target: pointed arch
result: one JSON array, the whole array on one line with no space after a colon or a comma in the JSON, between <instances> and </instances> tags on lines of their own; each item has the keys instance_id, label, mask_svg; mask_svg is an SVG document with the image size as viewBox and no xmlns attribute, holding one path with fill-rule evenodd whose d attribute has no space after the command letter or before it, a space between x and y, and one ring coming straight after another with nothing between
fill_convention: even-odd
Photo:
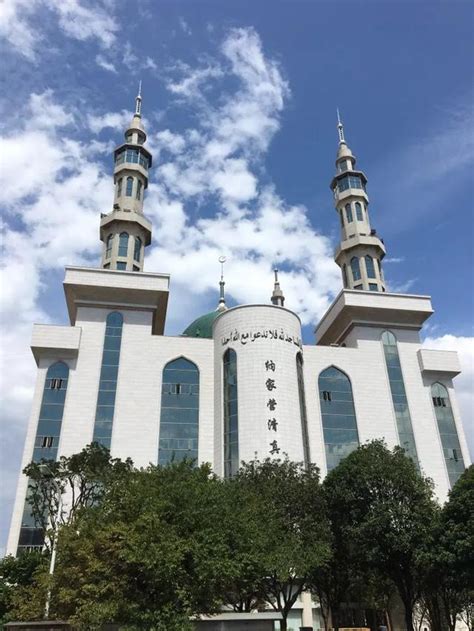
<instances>
[{"instance_id":1,"label":"pointed arch","mask_svg":"<svg viewBox=\"0 0 474 631\"><path fill-rule=\"evenodd\" d=\"M351 382L347 374L332 364L320 373L318 379L319 397L326 454L327 470L329 471L336 467L340 461L359 446L359 438Z\"/></svg>"},{"instance_id":2,"label":"pointed arch","mask_svg":"<svg viewBox=\"0 0 474 631\"><path fill-rule=\"evenodd\" d=\"M121 197L122 193L122 189L123 179L122 177L118 179L117 188L117 197Z\"/></svg>"},{"instance_id":3,"label":"pointed arch","mask_svg":"<svg viewBox=\"0 0 474 631\"><path fill-rule=\"evenodd\" d=\"M376 278L375 267L373 258L369 255L365 255L365 260L366 270L368 278Z\"/></svg>"},{"instance_id":4,"label":"pointed arch","mask_svg":"<svg viewBox=\"0 0 474 631\"><path fill-rule=\"evenodd\" d=\"M128 176L126 180L126 188L125 195L129 197L133 196L132 195L133 189L133 177L129 176Z\"/></svg>"},{"instance_id":5,"label":"pointed arch","mask_svg":"<svg viewBox=\"0 0 474 631\"><path fill-rule=\"evenodd\" d=\"M434 382L430 388L433 406L437 423L447 471L451 487L454 485L465 469L464 461L461 449L455 421L447 388L441 382Z\"/></svg>"},{"instance_id":6,"label":"pointed arch","mask_svg":"<svg viewBox=\"0 0 474 631\"><path fill-rule=\"evenodd\" d=\"M346 264L343 264L342 269L343 283L343 287L346 288L348 287L347 268Z\"/></svg>"},{"instance_id":7,"label":"pointed arch","mask_svg":"<svg viewBox=\"0 0 474 631\"><path fill-rule=\"evenodd\" d=\"M361 280L360 263L358 257L353 257L351 258L350 263L352 273L353 281Z\"/></svg>"},{"instance_id":8,"label":"pointed arch","mask_svg":"<svg viewBox=\"0 0 474 631\"><path fill-rule=\"evenodd\" d=\"M238 421L238 389L237 366L237 356L236 351L232 348L228 348L223 356L223 385L224 425L224 477L230 477L236 474L239 468L239 443L238 436L239 432Z\"/></svg>"},{"instance_id":9,"label":"pointed arch","mask_svg":"<svg viewBox=\"0 0 474 631\"><path fill-rule=\"evenodd\" d=\"M363 217L362 206L360 202L356 202L355 205L356 217L358 221L363 221Z\"/></svg>"},{"instance_id":10,"label":"pointed arch","mask_svg":"<svg viewBox=\"0 0 474 631\"><path fill-rule=\"evenodd\" d=\"M137 236L136 238L135 236L134 249L134 260L139 262L141 258L142 242L141 238Z\"/></svg>"},{"instance_id":11,"label":"pointed arch","mask_svg":"<svg viewBox=\"0 0 474 631\"><path fill-rule=\"evenodd\" d=\"M186 458L198 460L199 419L199 391L200 379L198 365L182 355L167 362L163 368L162 379L158 464L166 464L172 461L179 461Z\"/></svg>"},{"instance_id":12,"label":"pointed arch","mask_svg":"<svg viewBox=\"0 0 474 631\"><path fill-rule=\"evenodd\" d=\"M121 257L127 257L128 255L128 250L129 234L126 232L122 232L119 236L119 241L118 256Z\"/></svg>"},{"instance_id":13,"label":"pointed arch","mask_svg":"<svg viewBox=\"0 0 474 631\"><path fill-rule=\"evenodd\" d=\"M352 212L351 205L352 204L348 203L345 205L345 209L347 221L349 223L353 222L353 217Z\"/></svg>"},{"instance_id":14,"label":"pointed arch","mask_svg":"<svg viewBox=\"0 0 474 631\"><path fill-rule=\"evenodd\" d=\"M136 194L136 198L137 200L141 200L142 192L143 185L141 180L139 179L138 178L137 185Z\"/></svg>"},{"instance_id":15,"label":"pointed arch","mask_svg":"<svg viewBox=\"0 0 474 631\"><path fill-rule=\"evenodd\" d=\"M105 258L109 258L111 257L113 241L113 234L109 234L107 238L106 245L106 247Z\"/></svg>"}]
</instances>

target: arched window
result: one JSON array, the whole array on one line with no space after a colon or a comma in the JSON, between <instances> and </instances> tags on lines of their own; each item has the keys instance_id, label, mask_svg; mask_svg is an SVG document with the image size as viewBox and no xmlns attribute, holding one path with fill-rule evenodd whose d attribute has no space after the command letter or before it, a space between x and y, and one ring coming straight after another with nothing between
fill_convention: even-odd
<instances>
[{"instance_id":1,"label":"arched window","mask_svg":"<svg viewBox=\"0 0 474 631\"><path fill-rule=\"evenodd\" d=\"M118 256L121 257L127 257L128 253L128 245L129 237L128 233L124 232L122 232L119 237L119 243Z\"/></svg>"},{"instance_id":2,"label":"arched window","mask_svg":"<svg viewBox=\"0 0 474 631\"><path fill-rule=\"evenodd\" d=\"M451 406L448 392L445 386L440 383L434 383L431 387L431 394L445 461L451 487L454 485L463 472L465 468L463 457L461 450L455 422Z\"/></svg>"},{"instance_id":3,"label":"arched window","mask_svg":"<svg viewBox=\"0 0 474 631\"><path fill-rule=\"evenodd\" d=\"M135 237L134 250L134 260L136 261L140 261L141 256L141 252L142 242L140 238L141 237Z\"/></svg>"},{"instance_id":4,"label":"arched window","mask_svg":"<svg viewBox=\"0 0 474 631\"><path fill-rule=\"evenodd\" d=\"M343 284L344 288L347 288L348 286L347 272L347 268L346 264L343 264L342 268Z\"/></svg>"},{"instance_id":5,"label":"arched window","mask_svg":"<svg viewBox=\"0 0 474 631\"><path fill-rule=\"evenodd\" d=\"M362 208L361 204L358 202L355 203L356 217L358 221L363 221L363 217Z\"/></svg>"},{"instance_id":6,"label":"arched window","mask_svg":"<svg viewBox=\"0 0 474 631\"><path fill-rule=\"evenodd\" d=\"M111 312L107 316L103 351L95 422L93 436L93 441L97 442L110 449L113 421L120 355L123 324L123 317L121 313L117 312Z\"/></svg>"},{"instance_id":7,"label":"arched window","mask_svg":"<svg viewBox=\"0 0 474 631\"><path fill-rule=\"evenodd\" d=\"M56 362L48 368L45 381L32 459L34 463L44 460L56 460L61 430L69 373L69 367L63 362ZM44 542L44 533L43 524L37 523L31 512L31 506L26 499L23 512L18 545L18 552L34 549L42 550ZM29 494L32 484L30 480L28 487ZM48 521L46 515L43 521Z\"/></svg>"},{"instance_id":8,"label":"arched window","mask_svg":"<svg viewBox=\"0 0 474 631\"><path fill-rule=\"evenodd\" d=\"M106 258L110 258L112 252L113 236L111 233L107 238L106 245L106 249L105 256Z\"/></svg>"},{"instance_id":9,"label":"arched window","mask_svg":"<svg viewBox=\"0 0 474 631\"><path fill-rule=\"evenodd\" d=\"M382 264L380 260L378 259L376 259L377 264L379 273L380 280L382 281L383 279L382 268Z\"/></svg>"},{"instance_id":10,"label":"arched window","mask_svg":"<svg viewBox=\"0 0 474 631\"><path fill-rule=\"evenodd\" d=\"M122 188L123 178L119 178L118 180L117 187L117 197L121 197L122 193Z\"/></svg>"},{"instance_id":11,"label":"arched window","mask_svg":"<svg viewBox=\"0 0 474 631\"><path fill-rule=\"evenodd\" d=\"M344 218L342 208L340 212L340 217L341 227L344 228Z\"/></svg>"},{"instance_id":12,"label":"arched window","mask_svg":"<svg viewBox=\"0 0 474 631\"><path fill-rule=\"evenodd\" d=\"M373 258L369 255L365 255L365 261L367 276L370 278L375 278L376 276Z\"/></svg>"},{"instance_id":13,"label":"arched window","mask_svg":"<svg viewBox=\"0 0 474 631\"><path fill-rule=\"evenodd\" d=\"M225 353L223 358L224 414L224 476L229 477L236 474L239 468L238 420L238 394L237 371L237 359L236 352L232 349L228 349Z\"/></svg>"},{"instance_id":14,"label":"arched window","mask_svg":"<svg viewBox=\"0 0 474 631\"><path fill-rule=\"evenodd\" d=\"M137 182L136 199L139 200L141 199L142 189L142 182L143 181L139 180Z\"/></svg>"},{"instance_id":15,"label":"arched window","mask_svg":"<svg viewBox=\"0 0 474 631\"><path fill-rule=\"evenodd\" d=\"M357 257L353 257L350 262L350 264L352 272L353 280L356 281L361 279L361 275L360 268L359 260Z\"/></svg>"},{"instance_id":16,"label":"arched window","mask_svg":"<svg viewBox=\"0 0 474 631\"><path fill-rule=\"evenodd\" d=\"M417 453L410 412L407 399L406 394L397 345L397 341L394 335L391 331L384 331L381 336L382 343L391 392L393 405L395 414L400 445L404 450L407 456L411 458L417 467L419 467Z\"/></svg>"},{"instance_id":17,"label":"arched window","mask_svg":"<svg viewBox=\"0 0 474 631\"><path fill-rule=\"evenodd\" d=\"M126 196L132 196L133 184L133 178L130 176L128 176L126 182Z\"/></svg>"},{"instance_id":18,"label":"arched window","mask_svg":"<svg viewBox=\"0 0 474 631\"><path fill-rule=\"evenodd\" d=\"M172 461L180 461L186 458L198 460L199 414L199 372L196 364L182 357L167 363L163 369L159 439L158 464L166 464Z\"/></svg>"},{"instance_id":19,"label":"arched window","mask_svg":"<svg viewBox=\"0 0 474 631\"><path fill-rule=\"evenodd\" d=\"M332 365L319 375L319 396L321 409L323 430L325 445L327 466L328 472L336 467L340 461L359 446L359 441L356 417L350 380L344 373Z\"/></svg>"},{"instance_id":20,"label":"arched window","mask_svg":"<svg viewBox=\"0 0 474 631\"><path fill-rule=\"evenodd\" d=\"M351 207L351 206L349 203L345 205L345 209L346 213L347 222L350 223L353 221L353 217Z\"/></svg>"},{"instance_id":21,"label":"arched window","mask_svg":"<svg viewBox=\"0 0 474 631\"><path fill-rule=\"evenodd\" d=\"M296 356L296 363L298 387L300 410L300 414L302 433L303 453L305 466L308 466L310 462L309 439L308 434L307 417L305 397L304 379L303 370L303 358L300 352Z\"/></svg>"}]
</instances>

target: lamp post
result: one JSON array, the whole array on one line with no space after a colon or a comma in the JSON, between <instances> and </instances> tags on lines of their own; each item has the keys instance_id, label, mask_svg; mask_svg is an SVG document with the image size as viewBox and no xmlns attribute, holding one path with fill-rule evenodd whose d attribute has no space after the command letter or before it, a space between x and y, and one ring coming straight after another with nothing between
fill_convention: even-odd
<instances>
[{"instance_id":1,"label":"lamp post","mask_svg":"<svg viewBox=\"0 0 474 631\"><path fill-rule=\"evenodd\" d=\"M42 471L48 472L51 476L51 481L58 494L58 502L57 515L61 515L62 507L62 491L59 485L54 478L54 474L46 463L39 466ZM54 572L56 559L57 539L58 528L56 524L53 535L51 546L51 554L49 570L50 579L52 577ZM44 614L45 619L49 618L51 595L51 584L49 584L46 599Z\"/></svg>"}]
</instances>

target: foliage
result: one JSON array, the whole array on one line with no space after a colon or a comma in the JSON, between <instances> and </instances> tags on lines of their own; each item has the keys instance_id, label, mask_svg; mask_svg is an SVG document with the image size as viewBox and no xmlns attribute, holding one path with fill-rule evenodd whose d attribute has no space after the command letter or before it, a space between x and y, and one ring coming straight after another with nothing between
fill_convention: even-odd
<instances>
[{"instance_id":1,"label":"foliage","mask_svg":"<svg viewBox=\"0 0 474 631\"><path fill-rule=\"evenodd\" d=\"M43 569L46 564L46 559L44 555L38 552L27 554L23 554L16 558L10 555L0 560L0 624L10 618L9 612L11 611L14 605L15 595L18 591L33 584L35 574L39 569Z\"/></svg>"},{"instance_id":2,"label":"foliage","mask_svg":"<svg viewBox=\"0 0 474 631\"><path fill-rule=\"evenodd\" d=\"M374 441L362 446L347 457L326 478L323 485L332 526L338 549L338 564L345 563L357 573L363 576L376 573L393 583L404 605L406 626L409 631L413 630L413 608L420 595L419 554L421 547L432 539L431 525L436 511L436 505L432 496L432 483L419 475L413 463L398 446L391 453L382 441ZM346 581L345 588L350 588Z\"/></svg>"}]
</instances>

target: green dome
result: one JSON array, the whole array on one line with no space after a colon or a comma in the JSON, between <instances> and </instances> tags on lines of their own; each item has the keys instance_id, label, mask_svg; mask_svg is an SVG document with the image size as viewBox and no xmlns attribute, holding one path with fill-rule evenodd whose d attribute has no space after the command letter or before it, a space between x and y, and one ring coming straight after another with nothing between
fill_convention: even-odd
<instances>
[{"instance_id":1,"label":"green dome","mask_svg":"<svg viewBox=\"0 0 474 631\"><path fill-rule=\"evenodd\" d=\"M199 317L190 324L181 335L185 336L199 338L212 338L212 326L214 321L218 316L222 312L220 311L216 310L209 313L203 315Z\"/></svg>"}]
</instances>

